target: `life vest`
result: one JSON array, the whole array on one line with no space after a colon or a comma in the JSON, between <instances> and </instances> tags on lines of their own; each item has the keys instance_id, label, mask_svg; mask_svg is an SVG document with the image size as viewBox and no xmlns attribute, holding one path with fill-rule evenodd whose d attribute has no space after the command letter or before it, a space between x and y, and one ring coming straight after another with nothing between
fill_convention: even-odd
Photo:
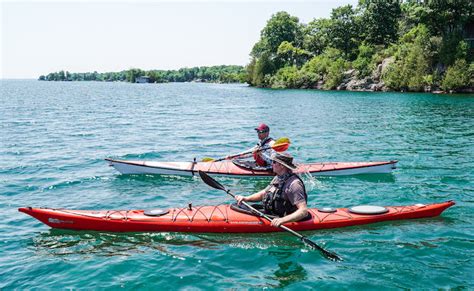
<instances>
[{"instance_id":1,"label":"life vest","mask_svg":"<svg viewBox=\"0 0 474 291\"><path fill-rule=\"evenodd\" d=\"M303 182L301 178L296 174L292 173L284 180L277 183L273 183L272 186L266 194L262 202L266 213L274 215L281 217L285 216L294 212L298 209L296 205L292 205L291 203L283 192L283 188L284 189L288 181L292 176L296 176L301 183L303 187L305 197L305 201L307 201L307 195L305 187Z\"/></svg>"},{"instance_id":2,"label":"life vest","mask_svg":"<svg viewBox=\"0 0 474 291\"><path fill-rule=\"evenodd\" d=\"M259 152L254 152L253 155L255 161L258 166L264 167L268 166L267 162L263 159L261 155L262 151L257 151ZM261 148L265 147L268 144L274 140L270 137L269 137L264 140L258 143L257 145Z\"/></svg>"}]
</instances>

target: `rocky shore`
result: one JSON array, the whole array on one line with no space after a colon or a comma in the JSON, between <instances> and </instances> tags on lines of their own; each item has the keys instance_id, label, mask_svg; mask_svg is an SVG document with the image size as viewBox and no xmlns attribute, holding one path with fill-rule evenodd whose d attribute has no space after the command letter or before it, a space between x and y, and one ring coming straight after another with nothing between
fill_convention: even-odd
<instances>
[{"instance_id":1,"label":"rocky shore","mask_svg":"<svg viewBox=\"0 0 474 291\"><path fill-rule=\"evenodd\" d=\"M360 79L357 76L357 72L354 68L344 72L344 77L343 81L340 85L336 87L336 90L359 91L367 91L372 92L379 91L387 92L389 91L394 91L387 86L382 79L382 76L385 72L390 64L394 62L394 57L383 59L382 63L378 64L370 76ZM450 93L463 93L474 94L474 87L467 87L456 91L452 91L448 92L442 90L438 87L426 86L424 88L424 92L429 92L437 94ZM316 89L322 89L325 82L321 81L317 83Z\"/></svg>"}]
</instances>

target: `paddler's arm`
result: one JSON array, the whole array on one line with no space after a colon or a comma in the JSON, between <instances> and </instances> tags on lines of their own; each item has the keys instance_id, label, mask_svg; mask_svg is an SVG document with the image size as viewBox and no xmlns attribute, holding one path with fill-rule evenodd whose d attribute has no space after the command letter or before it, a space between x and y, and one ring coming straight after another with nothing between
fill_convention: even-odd
<instances>
[{"instance_id":1,"label":"paddler's arm","mask_svg":"<svg viewBox=\"0 0 474 291\"><path fill-rule=\"evenodd\" d=\"M251 195L247 196L236 195L235 198L237 200L237 204L240 205L241 202L244 201L249 202L262 201L264 195L266 191L266 187L265 189Z\"/></svg>"},{"instance_id":2,"label":"paddler's arm","mask_svg":"<svg viewBox=\"0 0 474 291\"><path fill-rule=\"evenodd\" d=\"M294 212L288 215L281 218L276 218L271 221L272 226L278 227L283 224L290 222L292 222L299 221L307 216L308 212L307 206L306 202L301 202L295 205L298 209Z\"/></svg>"},{"instance_id":3,"label":"paddler's arm","mask_svg":"<svg viewBox=\"0 0 474 291\"><path fill-rule=\"evenodd\" d=\"M253 152L257 150L258 149L258 145L255 146L245 151L235 155L229 155L224 158L227 160L231 160L236 159L247 158L251 156L252 156Z\"/></svg>"}]
</instances>

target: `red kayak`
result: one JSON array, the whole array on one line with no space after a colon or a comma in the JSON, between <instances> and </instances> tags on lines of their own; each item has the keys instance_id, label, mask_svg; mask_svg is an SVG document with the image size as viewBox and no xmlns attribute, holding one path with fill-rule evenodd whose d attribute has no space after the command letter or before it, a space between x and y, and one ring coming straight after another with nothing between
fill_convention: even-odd
<instances>
[{"instance_id":1,"label":"red kayak","mask_svg":"<svg viewBox=\"0 0 474 291\"><path fill-rule=\"evenodd\" d=\"M227 205L220 205L216 206L203 206L183 208L173 208L162 210L106 210L102 211L55 209L25 207L18 210L35 218L53 228L77 230L85 230L119 232L184 232L207 233L253 233L276 232L282 230L271 226L269 222L261 218L234 210L235 206ZM349 208L330 209L332 208L309 209L311 217L304 221L285 224L290 228L297 231L337 228L395 220L414 219L438 216L446 209L455 204L452 200L440 203L382 207L378 206L360 206ZM373 214L356 214L367 212L368 208Z\"/></svg>"}]
</instances>

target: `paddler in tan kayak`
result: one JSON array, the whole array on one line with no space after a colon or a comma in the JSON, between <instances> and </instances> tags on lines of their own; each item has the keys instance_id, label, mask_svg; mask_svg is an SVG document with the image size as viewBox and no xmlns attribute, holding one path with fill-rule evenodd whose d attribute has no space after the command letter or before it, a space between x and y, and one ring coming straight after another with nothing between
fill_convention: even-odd
<instances>
[{"instance_id":1,"label":"paddler in tan kayak","mask_svg":"<svg viewBox=\"0 0 474 291\"><path fill-rule=\"evenodd\" d=\"M276 151L272 148L275 144L275 140L270 137L270 130L269 126L262 122L256 129L259 141L258 141L257 145L245 152L249 154L240 158L234 159L234 163L240 166L245 168L249 168L254 170L265 171L272 170L272 164L271 155ZM254 158L250 161L246 159L250 157L250 156L250 155ZM225 158L230 160L230 155Z\"/></svg>"},{"instance_id":2,"label":"paddler in tan kayak","mask_svg":"<svg viewBox=\"0 0 474 291\"><path fill-rule=\"evenodd\" d=\"M268 168L268 169L272 168L272 163L271 156L274 152L271 147L274 143L274 139L269 136L270 132L269 126L264 123L262 123L257 127L255 129L257 132L259 140L257 144L254 149L253 157L257 166L264 168ZM259 149L269 148L264 150Z\"/></svg>"}]
</instances>

